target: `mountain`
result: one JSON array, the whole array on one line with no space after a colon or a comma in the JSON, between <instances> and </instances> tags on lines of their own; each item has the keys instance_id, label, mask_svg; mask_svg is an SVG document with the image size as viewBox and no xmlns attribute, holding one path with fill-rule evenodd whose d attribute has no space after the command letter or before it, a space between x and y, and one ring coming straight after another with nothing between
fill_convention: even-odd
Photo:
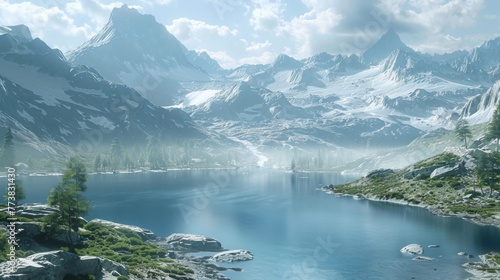
<instances>
[{"instance_id":1,"label":"mountain","mask_svg":"<svg viewBox=\"0 0 500 280\"><path fill-rule=\"evenodd\" d=\"M497 81L494 85L485 92L476 96L468 101L465 105L461 111L460 116L462 118L467 119L470 123L475 124L489 122L491 119L495 110L500 102L500 81Z\"/></svg>"},{"instance_id":2,"label":"mountain","mask_svg":"<svg viewBox=\"0 0 500 280\"><path fill-rule=\"evenodd\" d=\"M69 61L75 63L89 66L94 68L108 80L130 86L138 91L152 102L158 105L170 105L177 96L180 88L178 82L187 81L209 81L210 77L207 73L191 63L185 53L186 48L171 34L166 30L165 26L157 22L153 16L140 14L137 10L123 6L112 10L108 23L95 36L67 55Z\"/></svg>"},{"instance_id":3,"label":"mountain","mask_svg":"<svg viewBox=\"0 0 500 280\"><path fill-rule=\"evenodd\" d=\"M399 36L393 28L390 28L377 42L365 51L363 53L361 57L363 62L367 64L377 64L387 57L396 50L399 49L406 52L412 52L413 50L404 44L401 40Z\"/></svg>"},{"instance_id":4,"label":"mountain","mask_svg":"<svg viewBox=\"0 0 500 280\"><path fill-rule=\"evenodd\" d=\"M274 61L271 65L271 68L268 70L273 74L281 71L288 70L294 70L299 68L303 66L303 63L289 56L284 54L280 54Z\"/></svg>"},{"instance_id":5,"label":"mountain","mask_svg":"<svg viewBox=\"0 0 500 280\"><path fill-rule=\"evenodd\" d=\"M200 52L192 50L187 50L186 55L189 62L193 65L200 68L211 76L220 76L224 74L224 70L218 63L218 62L210 57L207 52L204 51Z\"/></svg>"},{"instance_id":6,"label":"mountain","mask_svg":"<svg viewBox=\"0 0 500 280\"><path fill-rule=\"evenodd\" d=\"M280 93L275 93L262 87L255 86L247 82L240 82L226 90L222 91L206 102L197 106L194 110L192 116L197 119L204 119L227 120L249 122L259 122L269 120L274 118L279 119L293 119L313 116L304 109L291 105L284 95Z\"/></svg>"},{"instance_id":7,"label":"mountain","mask_svg":"<svg viewBox=\"0 0 500 280\"><path fill-rule=\"evenodd\" d=\"M480 80L495 81L500 79L500 37L487 41L480 46L471 50L468 55L463 58L456 60L452 65L460 72L466 74L473 79Z\"/></svg>"},{"instance_id":8,"label":"mountain","mask_svg":"<svg viewBox=\"0 0 500 280\"><path fill-rule=\"evenodd\" d=\"M58 153L56 147L76 147L79 152L90 152L102 145L107 144L115 137L119 137L123 144L145 143L148 136L154 136L164 141L192 138L205 139L209 136L206 131L193 122L189 115L178 109L167 110L152 104L136 91L126 86L107 81L93 68L68 62L59 50L51 48L38 38L32 39L25 34L20 39L17 30L26 30L22 27L14 27L0 35L0 109L0 127L11 126L17 138L30 147L44 153Z\"/></svg>"}]
</instances>

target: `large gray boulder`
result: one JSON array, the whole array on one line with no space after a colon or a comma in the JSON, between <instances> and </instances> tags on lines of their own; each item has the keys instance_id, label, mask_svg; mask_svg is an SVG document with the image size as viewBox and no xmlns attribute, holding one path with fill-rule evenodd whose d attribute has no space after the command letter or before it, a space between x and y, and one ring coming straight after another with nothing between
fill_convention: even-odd
<instances>
[{"instance_id":1,"label":"large gray boulder","mask_svg":"<svg viewBox=\"0 0 500 280\"><path fill-rule=\"evenodd\" d=\"M49 206L45 204L33 203L35 204L25 204L17 205L16 208L16 215L20 217L33 218L40 218L48 215L54 212L58 211L58 209L54 207ZM5 213L7 210L7 208L3 209L2 209Z\"/></svg>"},{"instance_id":2,"label":"large gray boulder","mask_svg":"<svg viewBox=\"0 0 500 280\"><path fill-rule=\"evenodd\" d=\"M407 172L403 175L404 179L422 179L429 178L434 170L444 166L445 165L432 165L432 166L417 168L419 169L413 169Z\"/></svg>"},{"instance_id":3,"label":"large gray boulder","mask_svg":"<svg viewBox=\"0 0 500 280\"><path fill-rule=\"evenodd\" d=\"M460 176L464 174L466 170L462 164L457 164L453 166L446 166L438 168L433 171L430 176L431 179L437 179L454 176Z\"/></svg>"},{"instance_id":4,"label":"large gray boulder","mask_svg":"<svg viewBox=\"0 0 500 280\"><path fill-rule=\"evenodd\" d=\"M31 238L34 238L40 235L42 226L41 223L37 222L15 222L16 228L18 235L19 236L23 236Z\"/></svg>"},{"instance_id":5,"label":"large gray boulder","mask_svg":"<svg viewBox=\"0 0 500 280\"><path fill-rule=\"evenodd\" d=\"M153 240L157 239L157 237L152 231L135 226L117 223L105 220L99 219L94 219L89 222L101 223L101 224L115 228L115 229L124 228L131 230L139 235L144 241L149 240Z\"/></svg>"},{"instance_id":6,"label":"large gray boulder","mask_svg":"<svg viewBox=\"0 0 500 280\"><path fill-rule=\"evenodd\" d=\"M225 251L217 254L212 257L211 259L218 262L226 262L245 261L251 260L254 258L252 253L250 251L246 250L228 250L230 251Z\"/></svg>"},{"instance_id":7,"label":"large gray boulder","mask_svg":"<svg viewBox=\"0 0 500 280\"><path fill-rule=\"evenodd\" d=\"M39 253L31 255L25 258L21 258L17 259L17 265L14 271L10 271L8 262L4 262L0 264L0 279L5 279L28 280L32 279L59 280L68 275L96 275L97 279L101 279L104 272L112 273L110 269L120 266L110 266L109 263L115 263L109 260L93 256L79 256L75 254L59 250ZM122 266L120 267L124 268L119 271L121 275L128 275L128 271Z\"/></svg>"},{"instance_id":8,"label":"large gray boulder","mask_svg":"<svg viewBox=\"0 0 500 280\"><path fill-rule=\"evenodd\" d=\"M193 251L221 251L222 247L220 242L213 238L207 237L200 235L188 234L178 233L174 233L166 238L167 244L176 248L180 248Z\"/></svg>"}]
</instances>

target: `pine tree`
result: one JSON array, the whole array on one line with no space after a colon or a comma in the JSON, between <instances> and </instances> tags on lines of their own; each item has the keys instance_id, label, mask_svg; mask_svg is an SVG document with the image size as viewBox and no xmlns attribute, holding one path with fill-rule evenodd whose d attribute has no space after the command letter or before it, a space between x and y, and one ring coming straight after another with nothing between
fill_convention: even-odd
<instances>
[{"instance_id":1,"label":"pine tree","mask_svg":"<svg viewBox=\"0 0 500 280\"><path fill-rule=\"evenodd\" d=\"M101 155L99 154L98 153L94 160L94 171L97 172L100 170L101 166Z\"/></svg>"},{"instance_id":2,"label":"pine tree","mask_svg":"<svg viewBox=\"0 0 500 280\"><path fill-rule=\"evenodd\" d=\"M2 149L2 153L0 157L0 164L4 167L13 167L15 163L15 159L14 146L12 131L10 127L8 127L4 135L4 139Z\"/></svg>"},{"instance_id":3,"label":"pine tree","mask_svg":"<svg viewBox=\"0 0 500 280\"><path fill-rule=\"evenodd\" d=\"M467 138L471 138L472 137L472 133L469 127L469 125L467 121L465 120L461 120L457 122L455 129L455 133L461 141L464 141L465 147L467 150Z\"/></svg>"},{"instance_id":4,"label":"pine tree","mask_svg":"<svg viewBox=\"0 0 500 280\"><path fill-rule=\"evenodd\" d=\"M86 190L87 172L82 162L75 158L70 158L63 176L61 184L57 185L50 193L48 199L49 206L56 206L59 210L45 217L45 231L52 234L60 232L66 233L68 242L70 246L70 251L75 252L74 241L72 237L72 232L77 232L81 222L80 217L86 214L90 208L90 202L81 193Z\"/></svg>"},{"instance_id":5,"label":"pine tree","mask_svg":"<svg viewBox=\"0 0 500 280\"><path fill-rule=\"evenodd\" d=\"M120 165L122 159L123 153L123 151L121 146L119 143L118 138L114 138L111 144L110 151L110 159L112 168L115 169Z\"/></svg>"},{"instance_id":6,"label":"pine tree","mask_svg":"<svg viewBox=\"0 0 500 280\"><path fill-rule=\"evenodd\" d=\"M500 183L500 152L493 152L491 153L483 154L479 159L476 169L476 173L478 181L481 185L485 185L489 186L490 190L490 197L492 194L494 189L498 189L498 183Z\"/></svg>"},{"instance_id":7,"label":"pine tree","mask_svg":"<svg viewBox=\"0 0 500 280\"><path fill-rule=\"evenodd\" d=\"M486 136L487 136L488 139L495 139L496 141L496 151L498 152L499 141L500 137L500 104L499 104L496 109L493 115L492 119L489 124Z\"/></svg>"}]
</instances>

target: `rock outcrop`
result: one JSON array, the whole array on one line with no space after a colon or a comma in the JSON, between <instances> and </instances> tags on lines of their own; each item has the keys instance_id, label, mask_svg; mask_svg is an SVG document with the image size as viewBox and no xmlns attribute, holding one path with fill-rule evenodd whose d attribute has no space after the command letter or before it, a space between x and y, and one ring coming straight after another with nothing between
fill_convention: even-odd
<instances>
[{"instance_id":1,"label":"rock outcrop","mask_svg":"<svg viewBox=\"0 0 500 280\"><path fill-rule=\"evenodd\" d=\"M211 259L218 262L227 262L246 261L251 260L253 259L253 255L250 251L246 250L228 250L230 251L225 251L217 254L212 257Z\"/></svg>"},{"instance_id":2,"label":"rock outcrop","mask_svg":"<svg viewBox=\"0 0 500 280\"><path fill-rule=\"evenodd\" d=\"M115 229L124 228L131 230L138 234L144 241L149 240L153 240L157 239L157 237L152 231L135 226L117 223L105 220L99 219L94 219L89 222L101 223L101 224L115 228Z\"/></svg>"},{"instance_id":3,"label":"rock outcrop","mask_svg":"<svg viewBox=\"0 0 500 280\"><path fill-rule=\"evenodd\" d=\"M417 169L411 170L407 172L403 175L404 179L422 179L429 178L434 170L435 170L444 166L446 166L444 164L442 165L434 165L426 167L422 167Z\"/></svg>"},{"instance_id":4,"label":"rock outcrop","mask_svg":"<svg viewBox=\"0 0 500 280\"><path fill-rule=\"evenodd\" d=\"M433 179L437 179L454 176L460 176L464 174L466 170L465 170L464 166L460 163L452 166L446 166L440 167L436 169L431 173L430 178Z\"/></svg>"},{"instance_id":5,"label":"rock outcrop","mask_svg":"<svg viewBox=\"0 0 500 280\"><path fill-rule=\"evenodd\" d=\"M213 238L207 237L200 235L188 234L178 233L174 233L166 238L167 244L174 247L194 251L220 251L223 249L220 242Z\"/></svg>"},{"instance_id":6,"label":"rock outcrop","mask_svg":"<svg viewBox=\"0 0 500 280\"><path fill-rule=\"evenodd\" d=\"M79 256L75 254L58 250L60 251L52 251L34 254L27 257L17 259L17 265L14 271L10 271L10 263L6 262L0 264L0 279L16 279L23 280L34 279L55 280L64 279L71 275L95 275L98 279L102 279L102 274L109 273L113 272L106 269L112 269L118 271L121 275L128 275L128 271L121 265L113 262L109 260L93 256Z\"/></svg>"},{"instance_id":7,"label":"rock outcrop","mask_svg":"<svg viewBox=\"0 0 500 280\"><path fill-rule=\"evenodd\" d=\"M385 177L395 173L394 170L390 169L378 169L371 171L366 174L365 177L368 178L374 178Z\"/></svg>"}]
</instances>

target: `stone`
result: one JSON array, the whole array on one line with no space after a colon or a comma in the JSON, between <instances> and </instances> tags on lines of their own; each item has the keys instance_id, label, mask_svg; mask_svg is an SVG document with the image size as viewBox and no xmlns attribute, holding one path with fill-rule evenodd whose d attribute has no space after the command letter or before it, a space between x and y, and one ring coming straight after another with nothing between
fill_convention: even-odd
<instances>
[{"instance_id":1,"label":"stone","mask_svg":"<svg viewBox=\"0 0 500 280\"><path fill-rule=\"evenodd\" d=\"M390 169L378 169L371 171L366 174L365 177L368 178L374 178L385 177L395 173L394 170Z\"/></svg>"},{"instance_id":2,"label":"stone","mask_svg":"<svg viewBox=\"0 0 500 280\"><path fill-rule=\"evenodd\" d=\"M33 203L35 204L25 204L17 205L16 208L16 215L21 217L32 218L40 218L46 216L55 212L59 210L58 209L54 207L49 206L45 204ZM7 208L3 209L1 210L5 212L6 212Z\"/></svg>"},{"instance_id":3,"label":"stone","mask_svg":"<svg viewBox=\"0 0 500 280\"><path fill-rule=\"evenodd\" d=\"M400 252L413 255L419 255L423 254L423 248L421 245L417 244L409 244L401 249Z\"/></svg>"},{"instance_id":4,"label":"stone","mask_svg":"<svg viewBox=\"0 0 500 280\"><path fill-rule=\"evenodd\" d=\"M39 236L41 233L41 223L35 222L16 222L15 224L18 231L19 236L23 236L33 238Z\"/></svg>"},{"instance_id":5,"label":"stone","mask_svg":"<svg viewBox=\"0 0 500 280\"><path fill-rule=\"evenodd\" d=\"M432 172L438 168L445 166L443 165L434 165L432 166L419 168L417 169L413 169L407 172L403 175L404 179L423 179L428 178L431 176Z\"/></svg>"},{"instance_id":6,"label":"stone","mask_svg":"<svg viewBox=\"0 0 500 280\"><path fill-rule=\"evenodd\" d=\"M123 228L125 228L133 231L139 235L143 241L152 240L158 239L157 238L157 237L152 231L135 226L117 223L105 220L99 219L94 219L89 222L91 222L100 223L104 225L112 227L116 229Z\"/></svg>"},{"instance_id":7,"label":"stone","mask_svg":"<svg viewBox=\"0 0 500 280\"><path fill-rule=\"evenodd\" d=\"M25 258L21 258L17 259L17 265L15 271L9 271L8 267L10 263L6 262L0 263L0 279L17 279L22 280L27 279L33 279L56 280L62 279L67 275L96 275L98 280L103 274L103 270L111 273L113 270L107 270L113 266L108 265L115 262L106 259L93 256L81 256L68 252L58 250L33 254ZM118 264L116 271L122 275L128 275L128 271L122 265Z\"/></svg>"},{"instance_id":8,"label":"stone","mask_svg":"<svg viewBox=\"0 0 500 280\"><path fill-rule=\"evenodd\" d=\"M188 234L178 233L174 233L166 238L166 241L169 245L195 251L219 251L223 249L220 242L213 238L207 237L200 235Z\"/></svg>"},{"instance_id":9,"label":"stone","mask_svg":"<svg viewBox=\"0 0 500 280\"><path fill-rule=\"evenodd\" d=\"M428 248L438 248L441 246L439 245L428 245Z\"/></svg>"},{"instance_id":10,"label":"stone","mask_svg":"<svg viewBox=\"0 0 500 280\"><path fill-rule=\"evenodd\" d=\"M126 268L123 264L119 263L116 262L105 258L101 258L101 261L102 267L105 271L109 271L113 272L113 271L125 276L129 274L128 270Z\"/></svg>"},{"instance_id":11,"label":"stone","mask_svg":"<svg viewBox=\"0 0 500 280\"><path fill-rule=\"evenodd\" d=\"M437 168L431 173L430 178L432 179L436 179L454 176L460 176L464 174L465 170L465 169L462 164L457 164L453 166L445 166Z\"/></svg>"},{"instance_id":12,"label":"stone","mask_svg":"<svg viewBox=\"0 0 500 280\"><path fill-rule=\"evenodd\" d=\"M436 259L432 258L423 256L418 256L411 259L414 261L433 261Z\"/></svg>"},{"instance_id":13,"label":"stone","mask_svg":"<svg viewBox=\"0 0 500 280\"><path fill-rule=\"evenodd\" d=\"M218 262L226 262L245 261L251 260L254 258L252 253L250 251L246 250L228 250L230 251L225 251L217 254L212 257L211 259Z\"/></svg>"},{"instance_id":14,"label":"stone","mask_svg":"<svg viewBox=\"0 0 500 280\"><path fill-rule=\"evenodd\" d=\"M462 256L464 256L469 255L467 253L462 251L462 252L457 253L457 255Z\"/></svg>"}]
</instances>

